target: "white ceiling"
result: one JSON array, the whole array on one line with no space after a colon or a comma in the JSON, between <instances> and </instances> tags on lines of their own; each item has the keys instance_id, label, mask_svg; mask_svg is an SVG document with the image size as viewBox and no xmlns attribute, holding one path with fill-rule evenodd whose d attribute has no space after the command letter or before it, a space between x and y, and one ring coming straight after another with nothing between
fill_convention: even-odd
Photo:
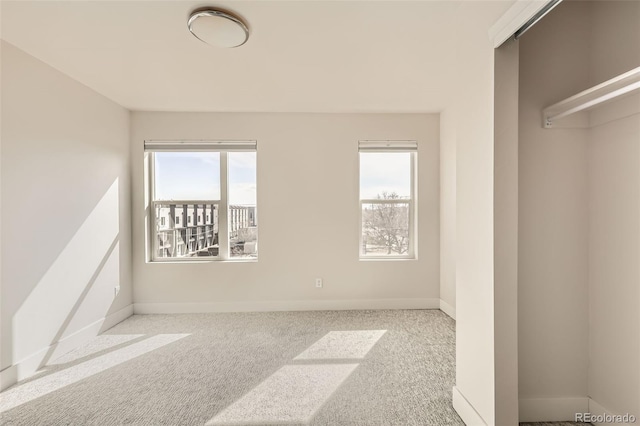
<instances>
[{"instance_id":1,"label":"white ceiling","mask_svg":"<svg viewBox=\"0 0 640 426\"><path fill-rule=\"evenodd\" d=\"M22 1L2 1L2 38L127 108L134 110L201 111L377 112L429 112L442 110L454 83L455 39L465 30L455 25L461 2L454 1L231 1L206 3L190 1ZM185 24L192 9L208 5L218 6L239 14L248 22L252 34L246 45L235 49L220 49L202 43L190 34ZM487 29L514 1L508 1L487 2Z\"/></svg>"}]
</instances>

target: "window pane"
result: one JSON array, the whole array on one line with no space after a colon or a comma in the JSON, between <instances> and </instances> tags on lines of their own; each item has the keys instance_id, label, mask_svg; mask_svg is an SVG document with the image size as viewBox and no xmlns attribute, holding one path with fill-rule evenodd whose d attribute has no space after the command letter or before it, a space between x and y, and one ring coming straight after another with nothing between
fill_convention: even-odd
<instances>
[{"instance_id":1,"label":"window pane","mask_svg":"<svg viewBox=\"0 0 640 426\"><path fill-rule=\"evenodd\" d=\"M390 256L407 255L409 250L409 221L410 207L409 203L403 202L396 202L394 203L363 203L362 208L362 244L361 253L365 256Z\"/></svg>"},{"instance_id":2,"label":"window pane","mask_svg":"<svg viewBox=\"0 0 640 426\"><path fill-rule=\"evenodd\" d=\"M228 220L229 232L229 249L231 258L239 258L243 257L256 258L258 253L257 242L257 214L256 203L257 199L256 184L256 152L229 152L228 156L229 214Z\"/></svg>"},{"instance_id":3,"label":"window pane","mask_svg":"<svg viewBox=\"0 0 640 426\"><path fill-rule=\"evenodd\" d=\"M219 206L215 204L168 204L156 204L155 209L156 224L155 222L157 245L157 258L216 257L219 250L218 239L218 212Z\"/></svg>"},{"instance_id":4,"label":"window pane","mask_svg":"<svg viewBox=\"0 0 640 426\"><path fill-rule=\"evenodd\" d=\"M220 154L216 152L158 152L154 154L155 164L155 200L220 200Z\"/></svg>"},{"instance_id":5,"label":"window pane","mask_svg":"<svg viewBox=\"0 0 640 426\"><path fill-rule=\"evenodd\" d=\"M411 153L407 152L393 152L389 153L360 153L360 199L411 198Z\"/></svg>"},{"instance_id":6,"label":"window pane","mask_svg":"<svg viewBox=\"0 0 640 426\"><path fill-rule=\"evenodd\" d=\"M229 203L241 205L256 205L256 152L229 152L228 155Z\"/></svg>"}]
</instances>

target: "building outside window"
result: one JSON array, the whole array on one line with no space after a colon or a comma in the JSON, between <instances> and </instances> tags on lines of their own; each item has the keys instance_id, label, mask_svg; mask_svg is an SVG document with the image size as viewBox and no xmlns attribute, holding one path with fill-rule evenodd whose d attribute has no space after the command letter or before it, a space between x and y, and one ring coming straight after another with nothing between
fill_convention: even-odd
<instances>
[{"instance_id":1,"label":"building outside window","mask_svg":"<svg viewBox=\"0 0 640 426\"><path fill-rule=\"evenodd\" d=\"M416 258L416 207L415 184L417 143L413 141L360 141L359 146L360 174L360 259Z\"/></svg>"},{"instance_id":2,"label":"building outside window","mask_svg":"<svg viewBox=\"0 0 640 426\"><path fill-rule=\"evenodd\" d=\"M149 165L149 184L153 215L149 232L149 241L152 261L175 260L215 260L256 259L258 253L256 171L256 142L154 141L145 141L145 148ZM179 226L182 217L183 226Z\"/></svg>"}]
</instances>

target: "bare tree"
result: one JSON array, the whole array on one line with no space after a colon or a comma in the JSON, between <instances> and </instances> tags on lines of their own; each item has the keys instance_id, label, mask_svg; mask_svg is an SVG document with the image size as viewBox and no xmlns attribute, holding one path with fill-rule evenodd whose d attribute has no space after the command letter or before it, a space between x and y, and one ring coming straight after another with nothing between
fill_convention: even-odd
<instances>
[{"instance_id":1,"label":"bare tree","mask_svg":"<svg viewBox=\"0 0 640 426\"><path fill-rule=\"evenodd\" d=\"M407 253L409 245L408 203L398 202L392 202L386 203L383 202L379 203L371 203L363 212L363 224L365 241L366 245L371 245L386 249L387 254L397 253L398 254L403 254ZM401 200L400 196L394 192L389 193L384 192L376 197L380 200Z\"/></svg>"}]
</instances>

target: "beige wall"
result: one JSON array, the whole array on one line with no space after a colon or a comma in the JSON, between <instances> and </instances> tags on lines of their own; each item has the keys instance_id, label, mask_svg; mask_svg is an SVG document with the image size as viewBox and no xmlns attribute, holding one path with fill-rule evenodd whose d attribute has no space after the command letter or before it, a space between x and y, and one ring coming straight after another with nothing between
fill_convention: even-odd
<instances>
[{"instance_id":1,"label":"beige wall","mask_svg":"<svg viewBox=\"0 0 640 426\"><path fill-rule=\"evenodd\" d=\"M589 87L589 45L582 40L589 40L590 16L588 4L580 2L564 2L520 39L519 188L519 354L520 398L587 396L588 333L587 284L588 252L587 129L544 129L541 125L541 112L543 108Z\"/></svg>"},{"instance_id":2,"label":"beige wall","mask_svg":"<svg viewBox=\"0 0 640 426\"><path fill-rule=\"evenodd\" d=\"M598 126L592 129L589 141L589 180L590 212L589 231L589 396L606 408L617 414L631 413L640 417L640 316L638 306L640 298L640 197L640 173L639 169L640 147L640 114Z\"/></svg>"},{"instance_id":3,"label":"beige wall","mask_svg":"<svg viewBox=\"0 0 640 426\"><path fill-rule=\"evenodd\" d=\"M591 3L591 33L588 41L591 48L591 53L589 66L590 80L593 85L597 84L640 66L640 26L638 22L640 18L640 2L636 1L616 0L599 0Z\"/></svg>"},{"instance_id":4,"label":"beige wall","mask_svg":"<svg viewBox=\"0 0 640 426\"><path fill-rule=\"evenodd\" d=\"M2 42L2 217L2 340L1 365L4 386L6 377L18 378L32 371L56 353L58 342L76 342L88 333L97 334L105 317L131 305L129 154L129 112L89 89L7 43ZM120 294L114 298L114 288L120 285Z\"/></svg>"},{"instance_id":5,"label":"beige wall","mask_svg":"<svg viewBox=\"0 0 640 426\"><path fill-rule=\"evenodd\" d=\"M640 163L640 93L632 97L606 105L591 112L591 128L588 142L589 194L589 352L588 394L596 402L611 412L617 414L631 413L640 418ZM593 85L640 66L640 2L612 1L592 4L592 22L590 69Z\"/></svg>"},{"instance_id":6,"label":"beige wall","mask_svg":"<svg viewBox=\"0 0 640 426\"><path fill-rule=\"evenodd\" d=\"M455 319L456 297L456 146L455 123L451 109L443 111L440 115L440 235L440 290L441 308Z\"/></svg>"},{"instance_id":7,"label":"beige wall","mask_svg":"<svg viewBox=\"0 0 640 426\"><path fill-rule=\"evenodd\" d=\"M583 2L564 2L521 39L519 220L519 360L521 420L569 420L577 410L587 410L590 399L616 414L632 413L637 415L640 402L640 317L637 310L640 297L640 162L640 97L626 98L557 124L551 129L543 129L540 122L542 108L640 65L640 2L609 1Z\"/></svg>"},{"instance_id":8,"label":"beige wall","mask_svg":"<svg viewBox=\"0 0 640 426\"><path fill-rule=\"evenodd\" d=\"M134 292L136 312L197 310L302 309L365 307L437 307L439 292L439 119L437 114L351 114L171 113L133 112L132 116ZM145 220L143 143L144 139L256 139L258 144L258 172L259 262L149 263L145 261ZM418 141L418 260L362 261L358 260L359 222L358 139L414 139ZM315 289L314 277L324 278L324 289Z\"/></svg>"}]
</instances>

